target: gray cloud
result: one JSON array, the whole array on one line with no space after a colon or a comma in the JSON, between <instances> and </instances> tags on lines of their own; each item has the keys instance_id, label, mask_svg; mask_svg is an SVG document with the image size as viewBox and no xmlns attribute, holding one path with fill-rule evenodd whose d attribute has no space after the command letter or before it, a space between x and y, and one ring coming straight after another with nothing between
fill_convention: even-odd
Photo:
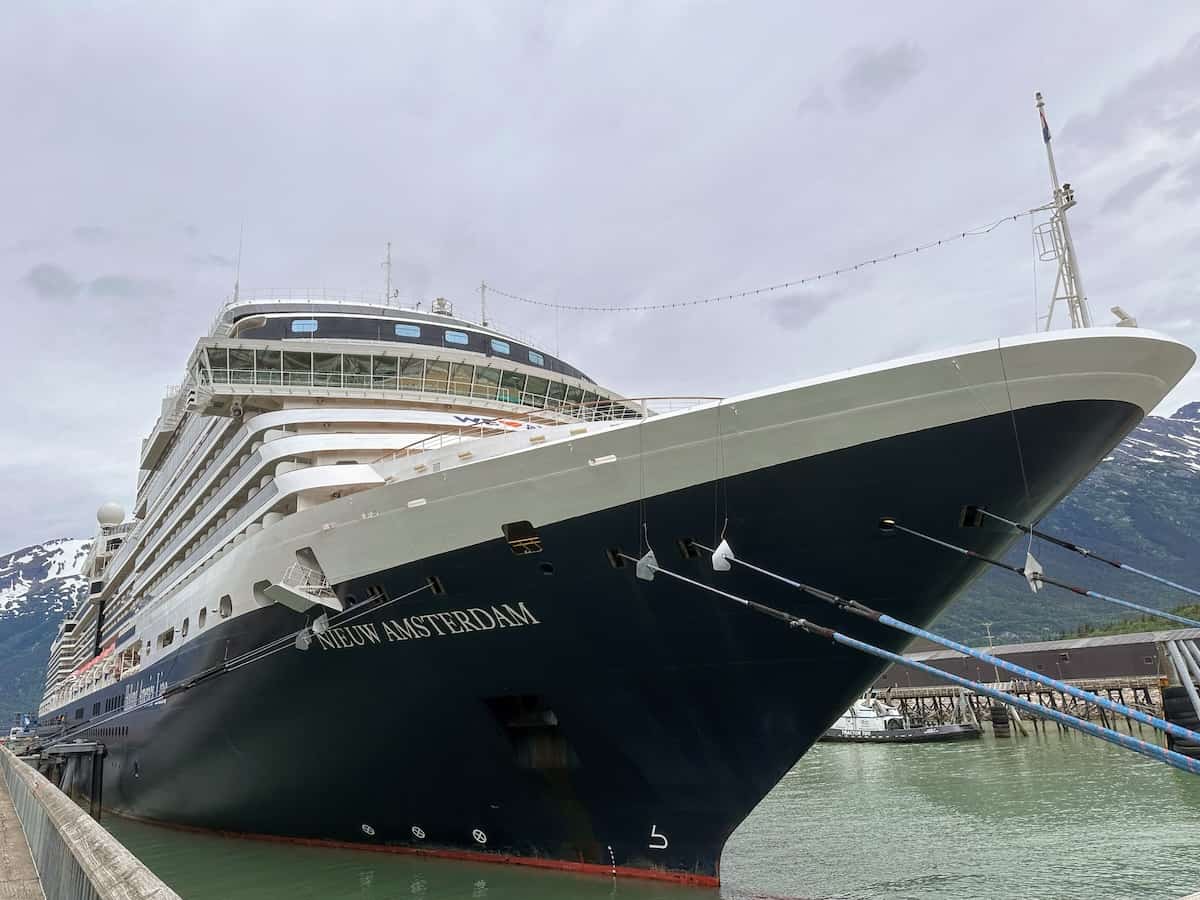
<instances>
[{"instance_id":1,"label":"gray cloud","mask_svg":"<svg viewBox=\"0 0 1200 900\"><path fill-rule=\"evenodd\" d=\"M1182 169L1179 173L1179 179L1174 198L1179 201L1190 202L1200 198L1200 157Z\"/></svg>"},{"instance_id":2,"label":"gray cloud","mask_svg":"<svg viewBox=\"0 0 1200 900\"><path fill-rule=\"evenodd\" d=\"M234 259L214 253L188 255L188 260L196 265L205 266L211 266L225 268L233 268L236 264Z\"/></svg>"},{"instance_id":3,"label":"gray cloud","mask_svg":"<svg viewBox=\"0 0 1200 900\"><path fill-rule=\"evenodd\" d=\"M770 314L773 321L783 328L789 330L799 330L804 329L846 295L849 291L843 287L833 289L803 288L789 295L771 301Z\"/></svg>"},{"instance_id":4,"label":"gray cloud","mask_svg":"<svg viewBox=\"0 0 1200 900\"><path fill-rule=\"evenodd\" d=\"M840 80L841 93L846 106L853 111L866 111L876 108L884 99L898 91L920 73L925 65L924 53L914 44L902 41L887 47L859 50L854 53L851 64Z\"/></svg>"},{"instance_id":5,"label":"gray cloud","mask_svg":"<svg viewBox=\"0 0 1200 900\"><path fill-rule=\"evenodd\" d=\"M1101 207L1101 211L1105 213L1123 213L1129 211L1139 199L1155 186L1166 174L1171 168L1169 164L1163 163L1130 178L1121 185L1107 197Z\"/></svg>"},{"instance_id":6,"label":"gray cloud","mask_svg":"<svg viewBox=\"0 0 1200 900\"><path fill-rule=\"evenodd\" d=\"M1161 59L1109 94L1094 112L1070 117L1063 129L1063 138L1092 149L1115 146L1142 130L1154 131L1176 139L1185 139L1200 132L1200 95L1196 88L1200 81L1200 32L1191 36L1182 49Z\"/></svg>"},{"instance_id":7,"label":"gray cloud","mask_svg":"<svg viewBox=\"0 0 1200 900\"><path fill-rule=\"evenodd\" d=\"M108 228L101 226L80 225L72 229L72 236L81 243L90 244L98 244L110 241L115 237L114 233Z\"/></svg>"},{"instance_id":8,"label":"gray cloud","mask_svg":"<svg viewBox=\"0 0 1200 900\"><path fill-rule=\"evenodd\" d=\"M817 85L796 104L795 111L797 115L802 117L812 114L824 112L831 108L832 104L824 87Z\"/></svg>"},{"instance_id":9,"label":"gray cloud","mask_svg":"<svg viewBox=\"0 0 1200 900\"><path fill-rule=\"evenodd\" d=\"M122 275L110 275L96 278L89 283L89 291L92 295L125 299L143 299L153 297L171 296L172 292L170 285L161 281L145 279Z\"/></svg>"},{"instance_id":10,"label":"gray cloud","mask_svg":"<svg viewBox=\"0 0 1200 900\"><path fill-rule=\"evenodd\" d=\"M44 263L33 266L23 279L40 298L50 300L69 300L79 293L81 285L72 275L60 266L50 263Z\"/></svg>"}]
</instances>

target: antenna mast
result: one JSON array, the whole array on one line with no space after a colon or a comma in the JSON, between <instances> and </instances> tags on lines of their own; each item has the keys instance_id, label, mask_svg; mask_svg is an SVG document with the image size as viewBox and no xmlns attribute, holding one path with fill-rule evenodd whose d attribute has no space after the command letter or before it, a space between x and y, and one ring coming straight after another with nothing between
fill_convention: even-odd
<instances>
[{"instance_id":1,"label":"antenna mast","mask_svg":"<svg viewBox=\"0 0 1200 900\"><path fill-rule=\"evenodd\" d=\"M1077 257L1066 214L1076 203L1074 192L1070 184L1059 184L1051 143L1051 136L1045 113L1043 95L1038 91L1035 95L1049 167L1053 196L1052 202L1041 209L1054 210L1050 221L1037 226L1035 231L1040 257L1043 261L1058 260L1058 269L1054 290L1046 317L1045 331L1050 330L1055 305L1061 300L1066 304L1072 328L1090 327L1092 323L1091 315L1077 265Z\"/></svg>"},{"instance_id":2,"label":"antenna mast","mask_svg":"<svg viewBox=\"0 0 1200 900\"><path fill-rule=\"evenodd\" d=\"M240 284L240 269L242 254L244 223L239 225L239 239L235 270L235 282L233 296L233 302L237 302L239 298Z\"/></svg>"},{"instance_id":3,"label":"antenna mast","mask_svg":"<svg viewBox=\"0 0 1200 900\"><path fill-rule=\"evenodd\" d=\"M384 302L386 306L390 303L392 292L391 284L392 274L391 247L391 242L389 241L386 246L386 254L385 259L381 264L385 271L385 287Z\"/></svg>"},{"instance_id":4,"label":"antenna mast","mask_svg":"<svg viewBox=\"0 0 1200 900\"><path fill-rule=\"evenodd\" d=\"M486 327L488 324L486 309L486 294L487 286L485 281L481 281L479 291L481 299L481 324Z\"/></svg>"}]
</instances>

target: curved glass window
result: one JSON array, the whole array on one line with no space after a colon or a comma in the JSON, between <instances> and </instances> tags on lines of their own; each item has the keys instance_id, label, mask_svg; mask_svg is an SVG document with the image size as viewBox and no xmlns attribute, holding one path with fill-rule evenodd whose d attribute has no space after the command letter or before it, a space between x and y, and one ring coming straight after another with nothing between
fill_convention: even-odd
<instances>
[{"instance_id":1,"label":"curved glass window","mask_svg":"<svg viewBox=\"0 0 1200 900\"><path fill-rule=\"evenodd\" d=\"M421 390L424 371L424 360L409 358L401 361L400 368L400 388L410 390Z\"/></svg>"},{"instance_id":2,"label":"curved glass window","mask_svg":"<svg viewBox=\"0 0 1200 900\"><path fill-rule=\"evenodd\" d=\"M318 323L316 319L296 319L291 322L291 333L315 333L318 328Z\"/></svg>"},{"instance_id":3,"label":"curved glass window","mask_svg":"<svg viewBox=\"0 0 1200 900\"><path fill-rule=\"evenodd\" d=\"M545 395L549 383L548 379L535 376L528 376L526 384L525 393L522 399L523 403L543 408Z\"/></svg>"},{"instance_id":4,"label":"curved glass window","mask_svg":"<svg viewBox=\"0 0 1200 900\"><path fill-rule=\"evenodd\" d=\"M473 366L469 364L463 364L457 363L452 366L450 385L451 393L459 395L467 396L471 395Z\"/></svg>"},{"instance_id":5,"label":"curved glass window","mask_svg":"<svg viewBox=\"0 0 1200 900\"><path fill-rule=\"evenodd\" d=\"M510 346L507 342L496 339L491 339L490 343L491 349L495 352L506 355L510 354L511 350Z\"/></svg>"},{"instance_id":6,"label":"curved glass window","mask_svg":"<svg viewBox=\"0 0 1200 900\"><path fill-rule=\"evenodd\" d=\"M515 372L507 371L502 374L501 387L498 398L502 401L514 403L519 403L524 386L526 375Z\"/></svg>"},{"instance_id":7,"label":"curved glass window","mask_svg":"<svg viewBox=\"0 0 1200 900\"><path fill-rule=\"evenodd\" d=\"M473 397L485 399L495 399L500 380L500 373L497 369L481 367L476 367L475 378L472 394Z\"/></svg>"},{"instance_id":8,"label":"curved glass window","mask_svg":"<svg viewBox=\"0 0 1200 900\"><path fill-rule=\"evenodd\" d=\"M528 354L529 362L540 367L545 367L545 358L541 353L529 349Z\"/></svg>"},{"instance_id":9,"label":"curved glass window","mask_svg":"<svg viewBox=\"0 0 1200 900\"><path fill-rule=\"evenodd\" d=\"M419 326L411 324L395 324L394 329L395 335L399 337L409 337L416 338L421 336L421 330Z\"/></svg>"},{"instance_id":10,"label":"curved glass window","mask_svg":"<svg viewBox=\"0 0 1200 900\"><path fill-rule=\"evenodd\" d=\"M447 330L444 334L445 341L450 344L465 345L469 345L469 337L464 333L456 331Z\"/></svg>"},{"instance_id":11,"label":"curved glass window","mask_svg":"<svg viewBox=\"0 0 1200 900\"><path fill-rule=\"evenodd\" d=\"M442 393L446 392L449 378L449 362L429 360L427 364L425 374L425 390Z\"/></svg>"}]
</instances>

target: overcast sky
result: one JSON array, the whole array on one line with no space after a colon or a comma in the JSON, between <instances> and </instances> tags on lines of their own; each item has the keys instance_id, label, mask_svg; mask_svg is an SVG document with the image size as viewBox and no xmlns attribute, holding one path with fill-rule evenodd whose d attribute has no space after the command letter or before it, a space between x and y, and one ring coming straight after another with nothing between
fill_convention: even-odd
<instances>
[{"instance_id":1,"label":"overcast sky","mask_svg":"<svg viewBox=\"0 0 1200 900\"><path fill-rule=\"evenodd\" d=\"M10 5L0 34L3 206L0 222L0 295L5 313L0 446L0 551L58 536L89 536L101 501L131 503L140 441L156 419L163 389L181 379L187 355L232 287L240 224L245 227L241 285L382 292L384 242L393 241L396 285L410 301L443 295L475 317L480 279L512 293L591 305L671 301L776 283L953 233L1046 202L1050 186L1032 93L1045 92L1061 177L1075 184L1079 204L1072 214L1084 282L1099 321L1118 303L1142 322L1200 347L1200 9L1194 2L1142 4L967 4L568 3L291 4L47 3ZM981 237L781 296L660 313L553 313L494 298L491 319L562 354L597 380L628 395L728 394L943 346L1033 330L1035 272L1028 219ZM1191 374L1160 411L1200 398L1200 375ZM1054 270L1037 270L1043 307Z\"/></svg>"}]
</instances>

